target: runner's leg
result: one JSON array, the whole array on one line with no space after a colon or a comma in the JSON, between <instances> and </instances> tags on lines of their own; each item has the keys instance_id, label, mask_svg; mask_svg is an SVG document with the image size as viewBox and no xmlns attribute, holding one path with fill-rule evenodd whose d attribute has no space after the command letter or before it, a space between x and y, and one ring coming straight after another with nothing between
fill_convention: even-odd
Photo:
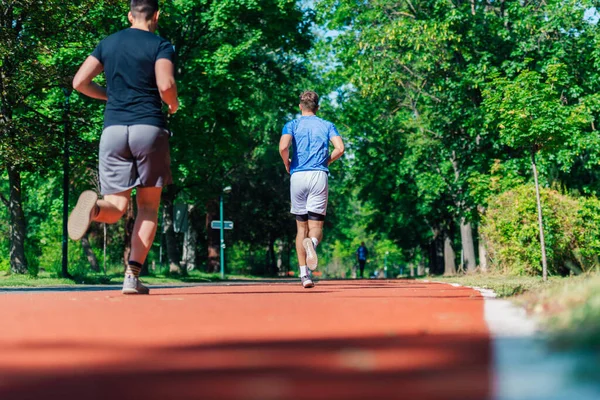
<instances>
[{"instance_id":1,"label":"runner's leg","mask_svg":"<svg viewBox=\"0 0 600 400\"><path fill-rule=\"evenodd\" d=\"M307 221L297 221L297 226L296 247L297 253L299 266L306 266L306 252L303 245L303 240L307 238L309 230Z\"/></svg>"},{"instance_id":2,"label":"runner's leg","mask_svg":"<svg viewBox=\"0 0 600 400\"><path fill-rule=\"evenodd\" d=\"M162 187L138 187L136 190L137 210L137 214L133 231L131 247L130 260L134 261L140 264L144 263L155 236L157 227L158 211L160 203Z\"/></svg>"},{"instance_id":3,"label":"runner's leg","mask_svg":"<svg viewBox=\"0 0 600 400\"><path fill-rule=\"evenodd\" d=\"M323 229L324 221L310 220L308 222L308 227L309 231L308 233L308 237L317 239L319 243L322 241L323 235Z\"/></svg>"},{"instance_id":4,"label":"runner's leg","mask_svg":"<svg viewBox=\"0 0 600 400\"><path fill-rule=\"evenodd\" d=\"M299 264L301 283L304 288L309 289L314 287L314 283L312 280L308 263L309 254L314 255L314 248L307 248L307 240L312 247L312 241L308 237L308 220L297 220L297 228L296 247ZM305 219L308 216L304 216Z\"/></svg>"},{"instance_id":5,"label":"runner's leg","mask_svg":"<svg viewBox=\"0 0 600 400\"><path fill-rule=\"evenodd\" d=\"M131 194L132 189L130 189L123 192L115 194L105 195L103 199L97 201L97 213L93 219L94 221L103 223L114 224L122 217L126 210Z\"/></svg>"},{"instance_id":6,"label":"runner's leg","mask_svg":"<svg viewBox=\"0 0 600 400\"><path fill-rule=\"evenodd\" d=\"M76 205L70 214L68 222L68 227L69 237L73 240L80 240L88 230L91 222L103 222L111 224L117 222L121 217L126 209L131 190L116 194L108 195L102 200L98 200L98 196L94 191L86 190L80 194L78 201Z\"/></svg>"},{"instance_id":7,"label":"runner's leg","mask_svg":"<svg viewBox=\"0 0 600 400\"><path fill-rule=\"evenodd\" d=\"M172 182L170 168L169 133L164 129L154 125L129 125L128 145L134 160L139 184L136 189L137 213L132 234L131 247L123 288L123 294L149 294L149 289L140 282L139 275L155 236L162 188Z\"/></svg>"},{"instance_id":8,"label":"runner's leg","mask_svg":"<svg viewBox=\"0 0 600 400\"><path fill-rule=\"evenodd\" d=\"M306 264L308 269L312 271L318 268L318 258L316 250L316 245L322 238L322 231L323 221L315 220L311 220L311 214L309 211L308 230L308 237L303 240L303 246L305 250L306 258Z\"/></svg>"},{"instance_id":9,"label":"runner's leg","mask_svg":"<svg viewBox=\"0 0 600 400\"><path fill-rule=\"evenodd\" d=\"M307 204L309 232L308 236L310 239L304 242L307 253L307 264L310 270L315 270L318 265L318 257L316 251L317 244L321 242L323 235L323 227L328 201L328 178L327 173L320 171L311 171L308 177L309 194L307 200Z\"/></svg>"},{"instance_id":10,"label":"runner's leg","mask_svg":"<svg viewBox=\"0 0 600 400\"><path fill-rule=\"evenodd\" d=\"M138 208L132 235L131 246L131 250L125 275L122 293L135 295L144 294L149 294L149 288L145 286L140 282L139 277L142 267L155 236L157 225L158 210L160 202L162 187L137 187L136 192L137 208Z\"/></svg>"}]
</instances>

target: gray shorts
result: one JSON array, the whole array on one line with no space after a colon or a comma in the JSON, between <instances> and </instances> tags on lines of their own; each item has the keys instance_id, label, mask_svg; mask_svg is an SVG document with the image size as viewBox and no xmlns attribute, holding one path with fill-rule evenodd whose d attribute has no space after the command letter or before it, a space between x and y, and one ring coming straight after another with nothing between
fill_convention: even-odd
<instances>
[{"instance_id":1,"label":"gray shorts","mask_svg":"<svg viewBox=\"0 0 600 400\"><path fill-rule=\"evenodd\" d=\"M321 171L302 171L293 173L290 180L291 204L291 213L297 215L305 215L310 212L322 215L326 215L328 199L328 176L327 172Z\"/></svg>"},{"instance_id":2,"label":"gray shorts","mask_svg":"<svg viewBox=\"0 0 600 400\"><path fill-rule=\"evenodd\" d=\"M165 129L149 125L115 125L105 128L101 136L99 152L99 173L101 192L104 195L120 193L138 186L145 187L162 187L172 183L172 179L170 170L169 131Z\"/></svg>"}]
</instances>

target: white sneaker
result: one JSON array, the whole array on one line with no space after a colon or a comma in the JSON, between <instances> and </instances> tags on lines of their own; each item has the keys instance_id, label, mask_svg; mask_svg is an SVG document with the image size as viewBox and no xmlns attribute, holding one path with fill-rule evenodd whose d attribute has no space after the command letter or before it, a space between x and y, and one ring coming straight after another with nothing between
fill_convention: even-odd
<instances>
[{"instance_id":1,"label":"white sneaker","mask_svg":"<svg viewBox=\"0 0 600 400\"><path fill-rule=\"evenodd\" d=\"M306 252L306 262L308 269L312 271L316 269L318 264L318 259L314 245L313 241L309 238L303 239L303 246Z\"/></svg>"},{"instance_id":2,"label":"white sneaker","mask_svg":"<svg viewBox=\"0 0 600 400\"><path fill-rule=\"evenodd\" d=\"M314 286L314 284L312 280L310 275L306 275L301 277L301 281L304 288L313 288Z\"/></svg>"},{"instance_id":3,"label":"white sneaker","mask_svg":"<svg viewBox=\"0 0 600 400\"><path fill-rule=\"evenodd\" d=\"M94 210L98 197L96 193L90 190L86 190L80 194L78 201L71 213L68 220L68 231L69 237L73 240L80 240L86 233L92 221L92 213Z\"/></svg>"}]
</instances>

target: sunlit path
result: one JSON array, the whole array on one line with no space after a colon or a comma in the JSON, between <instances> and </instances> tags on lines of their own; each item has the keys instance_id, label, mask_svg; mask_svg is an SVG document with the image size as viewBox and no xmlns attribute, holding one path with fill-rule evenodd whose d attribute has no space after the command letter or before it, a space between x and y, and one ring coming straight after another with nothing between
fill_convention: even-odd
<instances>
[{"instance_id":1,"label":"sunlit path","mask_svg":"<svg viewBox=\"0 0 600 400\"><path fill-rule=\"evenodd\" d=\"M483 298L472 289L414 281L364 281L320 282L313 290L304 290L297 284L271 284L240 286L208 286L153 290L148 297L127 297L115 292L20 293L0 296L0 320L5 322L0 333L0 399L38 398L52 392L53 398L70 399L142 398L153 399L363 399L367 398L488 399L491 391L490 342L484 318Z\"/></svg>"}]
</instances>

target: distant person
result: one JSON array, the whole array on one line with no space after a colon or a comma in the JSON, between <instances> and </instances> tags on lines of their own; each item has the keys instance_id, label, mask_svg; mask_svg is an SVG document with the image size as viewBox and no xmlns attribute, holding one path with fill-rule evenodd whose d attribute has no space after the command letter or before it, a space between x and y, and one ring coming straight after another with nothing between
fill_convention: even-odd
<instances>
[{"instance_id":1,"label":"distant person","mask_svg":"<svg viewBox=\"0 0 600 400\"><path fill-rule=\"evenodd\" d=\"M365 265L367 261L368 255L368 251L365 245L364 240L359 247L356 252L356 255L357 261L359 265L359 275L362 280L364 272Z\"/></svg>"},{"instance_id":2,"label":"distant person","mask_svg":"<svg viewBox=\"0 0 600 400\"><path fill-rule=\"evenodd\" d=\"M179 105L174 74L174 47L166 40L154 34L158 24L159 12L157 0L131 0L128 18L132 26L103 39L82 65L73 80L73 85L76 90L92 98L107 101L104 117L104 129L101 137L99 151L99 172L102 200L92 191L83 191L69 218L68 229L70 238L77 241L84 236L92 221L112 224L117 222L126 211L132 190L136 187L137 213L133 230L130 256L125 274L122 292L126 294L148 294L150 290L139 281L139 275L155 236L158 211L162 188L171 183L169 136L161 102L167 103L170 115L178 110ZM92 80L104 70L107 85L104 89Z\"/></svg>"},{"instance_id":3,"label":"distant person","mask_svg":"<svg viewBox=\"0 0 600 400\"><path fill-rule=\"evenodd\" d=\"M316 269L318 265L316 247L322 239L322 233L328 201L328 166L344 154L344 144L334 124L316 116L319 106L319 96L313 91L305 91L300 96L300 104L301 116L288 123L284 126L279 146L279 151L286 169L290 173L291 213L296 217L297 227L296 248L298 257L301 281L304 288L310 288L314 287L310 272ZM289 147L291 143L293 150L292 160L289 157ZM329 151L329 142L333 143L334 149L330 155Z\"/></svg>"}]
</instances>

